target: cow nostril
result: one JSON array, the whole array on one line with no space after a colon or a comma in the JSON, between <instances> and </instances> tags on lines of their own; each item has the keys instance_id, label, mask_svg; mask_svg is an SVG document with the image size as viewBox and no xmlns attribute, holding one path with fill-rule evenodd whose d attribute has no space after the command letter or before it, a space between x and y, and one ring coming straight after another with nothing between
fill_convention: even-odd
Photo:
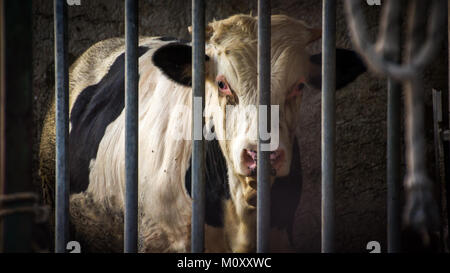
<instances>
[{"instance_id":1,"label":"cow nostril","mask_svg":"<svg viewBox=\"0 0 450 273\"><path fill-rule=\"evenodd\" d=\"M257 159L256 155L257 155L256 151L248 149L244 149L242 152L242 162L245 167L245 168L249 170L249 175L254 175L256 172L257 163Z\"/></svg>"},{"instance_id":2,"label":"cow nostril","mask_svg":"<svg viewBox=\"0 0 450 273\"><path fill-rule=\"evenodd\" d=\"M256 155L256 153L252 153L252 151L246 150L244 150L243 155L243 159L246 164L250 164L254 163Z\"/></svg>"},{"instance_id":3,"label":"cow nostril","mask_svg":"<svg viewBox=\"0 0 450 273\"><path fill-rule=\"evenodd\" d=\"M246 152L255 162L257 157L257 152L254 150L246 150Z\"/></svg>"}]
</instances>

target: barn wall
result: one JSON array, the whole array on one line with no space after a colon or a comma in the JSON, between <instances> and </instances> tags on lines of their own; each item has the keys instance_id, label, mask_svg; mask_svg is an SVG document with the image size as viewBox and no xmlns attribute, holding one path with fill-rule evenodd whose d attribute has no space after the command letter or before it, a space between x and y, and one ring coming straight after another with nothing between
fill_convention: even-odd
<instances>
[{"instance_id":1,"label":"barn wall","mask_svg":"<svg viewBox=\"0 0 450 273\"><path fill-rule=\"evenodd\" d=\"M337 247L340 252L364 252L367 242L375 240L381 243L383 252L386 250L386 124L386 81L366 73L348 87L338 92L337 99L337 178L336 183ZM304 190L295 225L295 245L300 251L320 251L320 91L304 94L299 132L299 137L302 160ZM34 73L33 78L34 95L35 147L34 174L36 186L40 183L37 173L39 136L45 111L49 101L52 97L54 80L53 55L53 14L52 0L35 0L33 10L34 37L33 62ZM81 6L69 6L69 58L71 62L92 44L103 39L124 35L123 10L123 1L115 0L81 0ZM141 0L140 5L140 35L160 35L189 38L187 28L191 20L190 1L180 0ZM304 20L312 26L321 27L321 1L313 0L273 0L272 5L273 14L282 13ZM430 168L433 160L431 101L431 87L446 90L447 82L447 56L444 49L442 56L436 60L426 75L428 96L427 101L427 118ZM217 0L208 2L206 20L221 19L237 13L256 13L257 1L241 0ZM339 47L352 48L343 13L342 0L338 2L337 43ZM377 20L380 7L367 5L367 21L372 35L376 30ZM312 53L320 52L320 41L310 47Z\"/></svg>"}]
</instances>

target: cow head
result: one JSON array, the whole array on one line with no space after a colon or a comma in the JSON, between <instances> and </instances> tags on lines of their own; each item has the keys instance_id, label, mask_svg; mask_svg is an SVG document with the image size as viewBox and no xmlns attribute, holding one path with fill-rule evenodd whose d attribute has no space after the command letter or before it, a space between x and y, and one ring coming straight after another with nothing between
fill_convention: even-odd
<instances>
[{"instance_id":1,"label":"cow head","mask_svg":"<svg viewBox=\"0 0 450 273\"><path fill-rule=\"evenodd\" d=\"M257 148L258 110L257 65L257 18L247 15L236 15L224 20L211 22L206 29L206 69L205 118L209 137L213 136L219 140L220 146L227 162L230 191L238 219L248 217L250 211L254 210L255 203ZM321 31L307 26L304 22L282 15L273 15L271 19L271 93L272 115L275 119L271 121L272 143L269 148L273 178L289 175L293 145L302 94L312 87L319 88L321 79L320 72L320 55L311 56L306 49L309 44L321 37ZM177 82L186 85L191 85L191 46L186 44L174 43L164 46L155 52L153 61L164 73ZM337 70L345 74L337 79L337 88L351 81L364 71L364 67L356 54L348 50L337 50L338 65Z\"/></svg>"}]
</instances>

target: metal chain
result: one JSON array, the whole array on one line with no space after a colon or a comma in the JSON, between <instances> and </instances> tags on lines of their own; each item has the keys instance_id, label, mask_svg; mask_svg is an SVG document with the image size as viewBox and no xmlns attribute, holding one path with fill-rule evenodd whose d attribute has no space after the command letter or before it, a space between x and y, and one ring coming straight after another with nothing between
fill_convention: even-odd
<instances>
[{"instance_id":1,"label":"metal chain","mask_svg":"<svg viewBox=\"0 0 450 273\"><path fill-rule=\"evenodd\" d=\"M30 213L34 214L36 223L42 223L46 222L49 218L50 214L50 207L45 205L43 206L39 205L38 202L39 198L35 193L27 192L22 193L17 193L5 195L0 195L0 219L7 216L15 214L24 213ZM25 202L27 203L32 202L32 204L30 205L21 206L20 204ZM19 203L19 204L12 208L7 207L12 205L10 204Z\"/></svg>"},{"instance_id":2,"label":"metal chain","mask_svg":"<svg viewBox=\"0 0 450 273\"><path fill-rule=\"evenodd\" d=\"M380 21L380 31L376 42L370 42L363 16L363 12L361 8L361 1L357 0L344 1L352 38L357 49L365 60L371 70L383 76L402 82L405 94L405 120L407 173L404 182L407 198L404 214L404 223L425 234L427 230L437 230L439 223L439 216L436 202L433 195L433 184L426 172L426 149L424 111L424 90L421 73L437 54L443 40L446 29L446 14L447 8L445 0L414 0L410 1L408 28L406 44L406 58L404 62L399 64L392 59L398 55L401 49L399 39L401 26L398 22L404 5L404 1L394 0L388 0L383 3L383 9Z\"/></svg>"}]
</instances>

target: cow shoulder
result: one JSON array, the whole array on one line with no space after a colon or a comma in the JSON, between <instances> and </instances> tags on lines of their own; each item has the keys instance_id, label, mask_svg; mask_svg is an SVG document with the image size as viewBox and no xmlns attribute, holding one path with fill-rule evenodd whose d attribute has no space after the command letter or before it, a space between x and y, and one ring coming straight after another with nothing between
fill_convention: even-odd
<instances>
[{"instance_id":1,"label":"cow shoulder","mask_svg":"<svg viewBox=\"0 0 450 273\"><path fill-rule=\"evenodd\" d=\"M86 190L89 182L89 173L91 161L95 160L99 146L108 125L112 123L122 112L124 107L125 67L125 41L121 38L114 38L96 44L83 54L71 68L70 83L72 101L71 105L70 122L71 127L69 140L70 156L70 170L71 192L80 192ZM138 52L139 58L149 51L154 52L154 50L174 41L172 38L156 37L140 37Z\"/></svg>"},{"instance_id":2,"label":"cow shoulder","mask_svg":"<svg viewBox=\"0 0 450 273\"><path fill-rule=\"evenodd\" d=\"M124 52L125 40L122 38L112 38L95 43L89 48L70 66L69 73L70 106L71 109L74 102L78 95L87 87L98 83L105 76L112 64L120 54Z\"/></svg>"},{"instance_id":3,"label":"cow shoulder","mask_svg":"<svg viewBox=\"0 0 450 273\"><path fill-rule=\"evenodd\" d=\"M74 65L71 70L71 84L73 100L70 112L70 122L71 128L69 138L69 148L71 152L69 156L70 172L71 192L80 192L86 190L89 182L89 167L91 162L96 156L98 147L108 125L114 121L121 113L124 107L124 91L125 81L124 68L125 62L124 43L123 39L110 39L94 46L84 54L80 58ZM138 50L139 57L149 50L149 46L140 46Z\"/></svg>"},{"instance_id":4,"label":"cow shoulder","mask_svg":"<svg viewBox=\"0 0 450 273\"><path fill-rule=\"evenodd\" d=\"M124 49L124 39L120 38L112 38L96 43L84 52L69 68L69 104L71 109L73 104L80 92L88 86L98 83L108 71L109 67L116 57ZM39 171L42 182L44 194L44 198L49 204L53 204L53 198L55 170L55 107L54 92L51 92L52 95L49 101L45 115L40 138L39 156L40 160Z\"/></svg>"}]
</instances>

